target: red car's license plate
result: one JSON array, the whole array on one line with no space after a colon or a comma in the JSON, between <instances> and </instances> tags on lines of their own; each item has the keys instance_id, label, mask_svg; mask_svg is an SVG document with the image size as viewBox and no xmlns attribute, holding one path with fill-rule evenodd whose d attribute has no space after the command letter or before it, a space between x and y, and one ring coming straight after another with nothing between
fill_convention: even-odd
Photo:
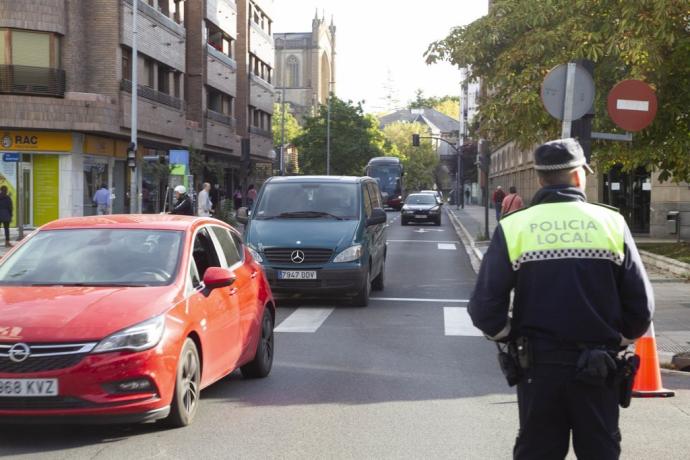
<instances>
[{"instance_id":1,"label":"red car's license plate","mask_svg":"<svg viewBox=\"0 0 690 460\"><path fill-rule=\"evenodd\" d=\"M0 379L0 397L33 397L58 396L58 379Z\"/></svg>"}]
</instances>

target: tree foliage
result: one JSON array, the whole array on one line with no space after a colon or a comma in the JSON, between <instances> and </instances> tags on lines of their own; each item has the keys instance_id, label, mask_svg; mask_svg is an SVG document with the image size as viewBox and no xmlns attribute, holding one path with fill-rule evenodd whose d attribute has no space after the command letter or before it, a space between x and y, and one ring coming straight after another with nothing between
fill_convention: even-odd
<instances>
[{"instance_id":1,"label":"tree foliage","mask_svg":"<svg viewBox=\"0 0 690 460\"><path fill-rule=\"evenodd\" d=\"M364 114L361 102L356 104L351 101L344 101L332 96L331 107L331 174L338 175L352 175L361 176L369 159L373 157L384 155L386 148L384 137L378 126L378 121L372 116ZM300 152L300 170L306 174L326 174L326 142L327 120L327 106L321 106L317 115L306 119L302 133L294 139L294 144Z\"/></svg>"},{"instance_id":2,"label":"tree foliage","mask_svg":"<svg viewBox=\"0 0 690 460\"><path fill-rule=\"evenodd\" d=\"M427 97L425 97L422 89L417 89L415 93L415 99L408 104L408 109L421 108L432 108L442 113L455 119L459 119L459 96Z\"/></svg>"},{"instance_id":3,"label":"tree foliage","mask_svg":"<svg viewBox=\"0 0 690 460\"><path fill-rule=\"evenodd\" d=\"M292 144L295 138L296 138L300 135L302 130L297 120L293 115L293 111L289 103L286 103L285 112L285 144ZM274 107L272 127L273 141L274 146L278 149L280 148L282 135L282 116L283 112L282 108L282 104L276 103Z\"/></svg>"},{"instance_id":4,"label":"tree foliage","mask_svg":"<svg viewBox=\"0 0 690 460\"><path fill-rule=\"evenodd\" d=\"M407 190L416 190L431 189L436 181L436 170L439 163L439 159L429 139L421 139L420 147L413 147L411 140L413 134L419 134L423 136L430 136L428 127L419 123L396 122L388 125L383 130L383 134L391 146L390 154L399 157L405 169L405 181Z\"/></svg>"},{"instance_id":5,"label":"tree foliage","mask_svg":"<svg viewBox=\"0 0 690 460\"><path fill-rule=\"evenodd\" d=\"M455 28L445 39L431 44L427 52L427 61L447 60L461 67L470 66L469 75L471 79L479 78L490 91L490 97L482 99L479 106L480 134L497 144L513 139L524 147L559 135L560 123L549 116L543 108L540 99L540 89L543 78L553 66L577 59L589 59L595 63L596 91L594 130L610 132L616 129L606 114L606 97L611 88L623 79L642 79L655 88L659 103L657 117L650 127L635 135L633 143L597 142L594 147L595 158L605 167L620 161L627 170L642 165L660 170L662 179L690 180L690 58L690 11L687 0L656 0L634 1L606 0L496 0L488 15L466 26Z\"/></svg>"}]
</instances>

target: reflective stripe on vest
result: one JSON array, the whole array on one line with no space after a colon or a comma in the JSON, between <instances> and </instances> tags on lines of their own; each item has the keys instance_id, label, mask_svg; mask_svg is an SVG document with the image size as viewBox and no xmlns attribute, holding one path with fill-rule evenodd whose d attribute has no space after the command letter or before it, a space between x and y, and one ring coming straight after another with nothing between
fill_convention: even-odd
<instances>
[{"instance_id":1,"label":"reflective stripe on vest","mask_svg":"<svg viewBox=\"0 0 690 460\"><path fill-rule=\"evenodd\" d=\"M624 257L624 238L626 225L623 217L614 211L603 207L582 202L563 202L537 205L508 216L501 220L499 224L503 230L511 263L514 270L518 270L523 263L542 260L565 259L604 259L622 265Z\"/></svg>"}]
</instances>

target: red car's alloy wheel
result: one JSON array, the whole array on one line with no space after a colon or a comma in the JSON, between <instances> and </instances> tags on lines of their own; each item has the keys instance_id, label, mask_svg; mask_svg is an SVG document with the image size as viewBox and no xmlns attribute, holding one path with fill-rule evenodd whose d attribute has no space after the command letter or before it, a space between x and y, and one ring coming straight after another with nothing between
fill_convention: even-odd
<instances>
[{"instance_id":1,"label":"red car's alloy wheel","mask_svg":"<svg viewBox=\"0 0 690 460\"><path fill-rule=\"evenodd\" d=\"M198 407L200 391L200 367L198 351L194 341L188 338L185 342L178 363L178 367L175 390L171 407L171 412L168 420L171 426L180 427L190 424L194 417Z\"/></svg>"}]
</instances>

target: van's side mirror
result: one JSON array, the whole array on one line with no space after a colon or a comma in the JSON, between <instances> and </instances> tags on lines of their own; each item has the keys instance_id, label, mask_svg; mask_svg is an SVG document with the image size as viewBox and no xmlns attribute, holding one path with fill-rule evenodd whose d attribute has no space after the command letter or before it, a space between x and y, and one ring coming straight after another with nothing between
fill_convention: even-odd
<instances>
[{"instance_id":1,"label":"van's side mirror","mask_svg":"<svg viewBox=\"0 0 690 460\"><path fill-rule=\"evenodd\" d=\"M248 221L248 210L246 207L242 207L237 210L236 217L237 221L245 225Z\"/></svg>"},{"instance_id":2,"label":"van's side mirror","mask_svg":"<svg viewBox=\"0 0 690 460\"><path fill-rule=\"evenodd\" d=\"M367 220L366 224L369 226L384 224L387 222L387 216L385 211L381 208L376 207L372 211L372 215Z\"/></svg>"}]
</instances>

